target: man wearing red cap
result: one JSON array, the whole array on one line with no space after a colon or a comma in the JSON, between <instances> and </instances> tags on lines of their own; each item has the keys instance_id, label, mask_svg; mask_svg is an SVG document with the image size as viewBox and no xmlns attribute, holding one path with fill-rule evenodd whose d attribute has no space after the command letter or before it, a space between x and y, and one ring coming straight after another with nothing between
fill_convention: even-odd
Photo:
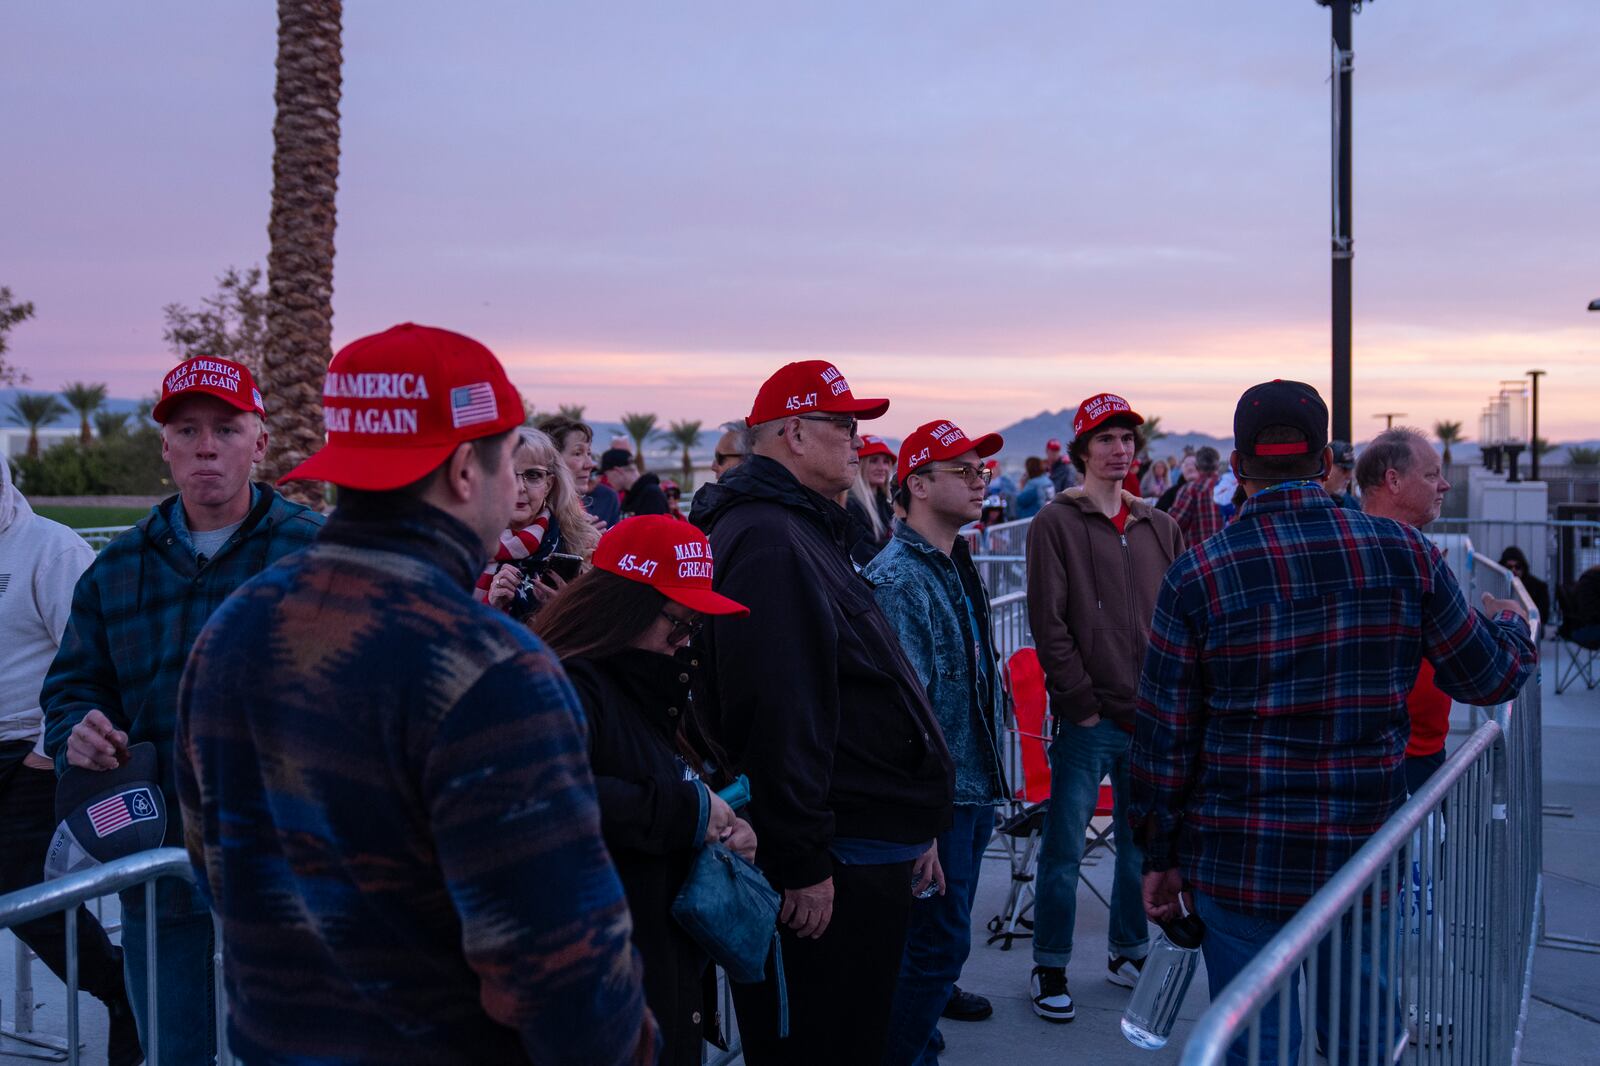
<instances>
[{"instance_id":1,"label":"man wearing red cap","mask_svg":"<svg viewBox=\"0 0 1600 1066\"><path fill-rule=\"evenodd\" d=\"M179 491L103 550L77 585L66 630L40 695L45 714L45 747L61 773L70 765L98 771L114 768L129 744L150 741L157 747L161 785L169 811L175 811L172 741L177 692L185 658L209 617L235 589L280 557L309 545L322 523L321 516L280 496L270 485L250 482L251 469L265 454L264 403L247 367L221 358L194 358L168 372L152 416L161 426L162 453ZM209 987L212 926L205 905L190 887L170 878L159 885L157 904L162 1063L210 1063L214 1026L205 1021L212 1002ZM122 900L124 961L128 991L141 1034L148 1035L145 939L151 932L142 888L125 893ZM169 818L168 844L182 841L182 821Z\"/></svg>"},{"instance_id":2,"label":"man wearing red cap","mask_svg":"<svg viewBox=\"0 0 1600 1066\"><path fill-rule=\"evenodd\" d=\"M1045 469L1057 493L1078 484L1077 473L1073 465L1063 457L1061 440L1051 437L1046 444Z\"/></svg>"},{"instance_id":3,"label":"man wearing red cap","mask_svg":"<svg viewBox=\"0 0 1600 1066\"><path fill-rule=\"evenodd\" d=\"M1052 1022L1071 1022L1076 1015L1065 972L1072 956L1078 882L1086 827L1096 807L1101 779L1110 775L1114 800L1113 829L1117 843L1108 938L1107 980L1132 988L1148 950L1148 933L1140 892L1141 859L1126 820L1128 754L1139 675L1157 592L1164 572L1182 550L1182 538L1174 521L1123 487L1142 444L1138 428L1144 421L1121 396L1104 393L1084 399L1074 418L1069 456L1084 485L1062 492L1035 517L1028 530L1028 602L1031 627L1046 681L1054 736L1049 746L1053 792L1039 857L1031 993L1035 1013Z\"/></svg>"},{"instance_id":4,"label":"man wearing red cap","mask_svg":"<svg viewBox=\"0 0 1600 1066\"><path fill-rule=\"evenodd\" d=\"M516 505L517 474L512 457L523 415L520 398L492 352L460 334L408 324L351 343L334 356L323 388L328 444L285 477L339 485L339 506L313 546L259 575L219 610L190 657L178 703L178 789L190 856L223 928L230 1047L245 1062L427 1063L650 1062L656 1050L621 885L603 847L577 698L552 656L526 628L475 600L471 590Z\"/></svg>"},{"instance_id":5,"label":"man wearing red cap","mask_svg":"<svg viewBox=\"0 0 1600 1066\"><path fill-rule=\"evenodd\" d=\"M895 998L886 1063L937 1062L939 1016L979 1021L993 1013L988 1000L955 987L971 945L971 910L985 850L993 831L995 805L1004 798L998 739L1000 702L999 668L990 630L990 601L960 530L981 513L990 476L982 460L1004 446L997 433L971 439L950 420L925 423L906 438L899 453L896 504L905 512L890 541L864 572L885 615L890 619L937 715L955 770L953 825L938 836L937 851L943 882L935 895L915 901Z\"/></svg>"},{"instance_id":6,"label":"man wearing red cap","mask_svg":"<svg viewBox=\"0 0 1600 1066\"><path fill-rule=\"evenodd\" d=\"M783 955L789 978L790 1035L779 1039L775 989L768 986L735 986L746 1060L753 1063L877 1062L881 1056L909 918L914 865L926 881L933 838L949 825L953 768L923 686L848 553L853 522L834 500L857 477L858 420L880 417L889 401L856 398L837 367L817 360L786 365L762 385L749 416L752 456L698 496L690 519L706 530L717 557L716 590L750 607L750 618L734 623L714 619L706 629L710 716L731 759L752 781L751 821L760 837L757 862L782 893Z\"/></svg>"}]
</instances>

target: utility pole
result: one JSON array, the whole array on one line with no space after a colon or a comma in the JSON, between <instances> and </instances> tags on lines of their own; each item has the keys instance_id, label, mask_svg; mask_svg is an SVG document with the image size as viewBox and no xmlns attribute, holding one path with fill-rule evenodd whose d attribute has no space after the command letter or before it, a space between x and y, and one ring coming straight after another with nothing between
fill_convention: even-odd
<instances>
[{"instance_id":1,"label":"utility pole","mask_svg":"<svg viewBox=\"0 0 1600 1066\"><path fill-rule=\"evenodd\" d=\"M1333 439L1352 440L1352 295L1353 291L1352 102L1352 16L1362 0L1316 0L1331 10L1333 46L1331 88L1333 165L1332 172L1332 397L1331 414Z\"/></svg>"},{"instance_id":2,"label":"utility pole","mask_svg":"<svg viewBox=\"0 0 1600 1066\"><path fill-rule=\"evenodd\" d=\"M1406 412L1380 412L1373 415L1374 418L1384 418L1386 421L1386 430L1393 428L1393 423L1396 418L1401 418L1406 417Z\"/></svg>"},{"instance_id":3,"label":"utility pole","mask_svg":"<svg viewBox=\"0 0 1600 1066\"><path fill-rule=\"evenodd\" d=\"M1540 480L1539 423L1539 378L1548 372L1541 370L1531 370L1526 373L1532 380L1531 403L1531 428L1529 445L1531 450L1530 465L1531 463L1530 480L1536 481Z\"/></svg>"}]
</instances>

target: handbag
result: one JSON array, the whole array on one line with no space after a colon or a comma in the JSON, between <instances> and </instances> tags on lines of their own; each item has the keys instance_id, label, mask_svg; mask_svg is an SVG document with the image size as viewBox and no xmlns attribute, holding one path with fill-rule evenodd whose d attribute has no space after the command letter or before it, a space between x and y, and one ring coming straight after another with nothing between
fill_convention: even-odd
<instances>
[{"instance_id":1,"label":"handbag","mask_svg":"<svg viewBox=\"0 0 1600 1066\"><path fill-rule=\"evenodd\" d=\"M758 983L764 980L767 956L773 953L779 1000L779 1037L788 1035L787 994L777 922L782 899L755 866L718 842L702 846L683 885L672 903L671 913L689 935L737 983Z\"/></svg>"}]
</instances>

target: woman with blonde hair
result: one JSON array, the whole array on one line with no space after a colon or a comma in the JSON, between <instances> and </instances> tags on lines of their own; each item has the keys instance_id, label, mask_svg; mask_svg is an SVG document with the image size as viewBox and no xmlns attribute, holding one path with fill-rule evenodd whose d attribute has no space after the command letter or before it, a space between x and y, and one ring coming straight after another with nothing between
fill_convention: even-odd
<instances>
[{"instance_id":1,"label":"woman with blonde hair","mask_svg":"<svg viewBox=\"0 0 1600 1066\"><path fill-rule=\"evenodd\" d=\"M478 598L520 620L534 613L566 583L560 571L552 565L552 556L577 556L585 567L598 541L598 532L587 517L569 469L550 436L539 430L523 427L512 459L518 482L518 500L508 529L503 531L494 558L479 576L476 590Z\"/></svg>"}]
</instances>

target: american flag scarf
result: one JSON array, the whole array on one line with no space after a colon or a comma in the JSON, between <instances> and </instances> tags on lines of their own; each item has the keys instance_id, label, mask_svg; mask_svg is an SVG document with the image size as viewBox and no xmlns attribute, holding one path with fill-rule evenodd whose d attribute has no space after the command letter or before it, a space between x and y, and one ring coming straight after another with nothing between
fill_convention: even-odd
<instances>
[{"instance_id":1,"label":"american flag scarf","mask_svg":"<svg viewBox=\"0 0 1600 1066\"><path fill-rule=\"evenodd\" d=\"M487 602L492 580L502 565L531 557L539 549L550 523L550 512L547 508L528 526L520 530L504 529L500 536L500 542L493 559L480 574L475 584L474 595L481 602Z\"/></svg>"}]
</instances>

